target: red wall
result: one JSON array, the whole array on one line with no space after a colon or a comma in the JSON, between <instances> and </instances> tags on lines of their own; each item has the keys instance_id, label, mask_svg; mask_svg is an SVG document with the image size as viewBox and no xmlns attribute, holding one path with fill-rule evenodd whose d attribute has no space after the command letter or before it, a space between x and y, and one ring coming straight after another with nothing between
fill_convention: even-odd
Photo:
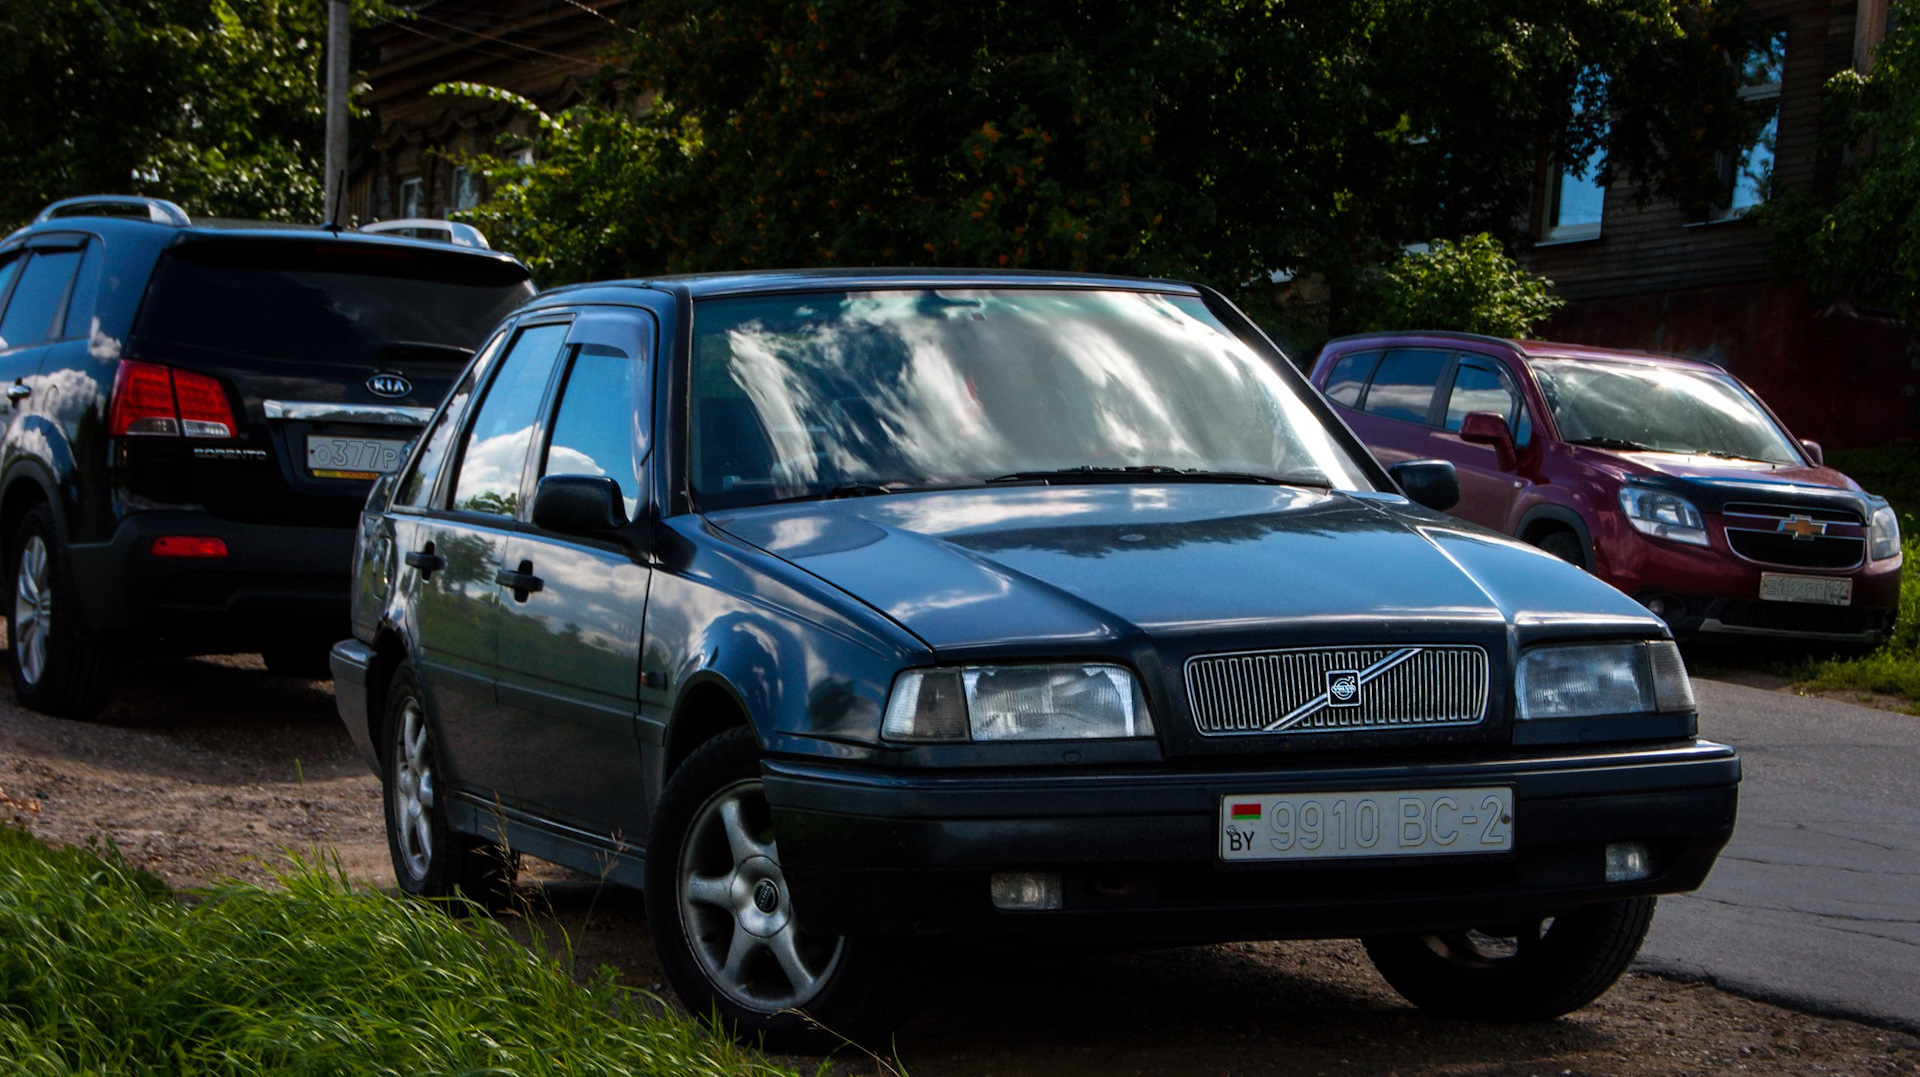
<instances>
[{"instance_id":1,"label":"red wall","mask_svg":"<svg viewBox=\"0 0 1920 1077\"><path fill-rule=\"evenodd\" d=\"M1798 436L1817 440L1832 448L1870 447L1920 437L1920 343L1902 321L1857 313L1845 302L1820 307L1810 303L1803 283L1728 286L1669 292L1656 295L1571 302L1536 332L1542 339L1653 351L1707 360L1723 366L1754 388Z\"/></svg>"}]
</instances>

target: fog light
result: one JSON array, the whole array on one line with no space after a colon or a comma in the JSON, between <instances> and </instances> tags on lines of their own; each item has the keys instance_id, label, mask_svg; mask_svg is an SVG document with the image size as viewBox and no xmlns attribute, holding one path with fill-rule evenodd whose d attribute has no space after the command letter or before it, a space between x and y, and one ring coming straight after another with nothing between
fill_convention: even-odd
<instances>
[{"instance_id":1,"label":"fog light","mask_svg":"<svg viewBox=\"0 0 1920 1077\"><path fill-rule=\"evenodd\" d=\"M990 880L990 892L992 903L996 908L1007 910L1052 910L1062 908L1062 877L1054 873L1020 872L993 873Z\"/></svg>"},{"instance_id":2,"label":"fog light","mask_svg":"<svg viewBox=\"0 0 1920 1077\"><path fill-rule=\"evenodd\" d=\"M1638 843L1618 843L1607 845L1605 849L1605 879L1610 883L1644 880L1653 874L1650 853L1645 845Z\"/></svg>"}]
</instances>

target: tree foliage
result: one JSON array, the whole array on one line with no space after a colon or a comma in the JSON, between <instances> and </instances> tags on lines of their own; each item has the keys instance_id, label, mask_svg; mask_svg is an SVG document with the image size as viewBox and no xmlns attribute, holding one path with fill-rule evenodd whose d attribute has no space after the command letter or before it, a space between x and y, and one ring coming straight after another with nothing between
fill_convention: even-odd
<instances>
[{"instance_id":1,"label":"tree foliage","mask_svg":"<svg viewBox=\"0 0 1920 1077\"><path fill-rule=\"evenodd\" d=\"M1533 327L1563 305L1552 293L1551 283L1533 275L1506 254L1500 241L1483 232L1456 243L1436 239L1426 251L1408 252L1385 268L1377 278L1365 328L1369 330L1427 329L1466 332L1513 338L1528 336Z\"/></svg>"},{"instance_id":2,"label":"tree foliage","mask_svg":"<svg viewBox=\"0 0 1920 1077\"><path fill-rule=\"evenodd\" d=\"M1833 192L1790 191L1755 211L1756 218L1774 229L1778 265L1795 275L1805 275L1818 289L1849 294L1872 305L1890 307L1910 320L1920 313L1920 21L1904 3L1904 14L1878 48L1870 74L1847 71L1834 76L1826 88L1832 142L1856 151Z\"/></svg>"},{"instance_id":3,"label":"tree foliage","mask_svg":"<svg viewBox=\"0 0 1920 1077\"><path fill-rule=\"evenodd\" d=\"M526 252L556 267L618 267L624 273L853 264L1001 266L1175 275L1206 280L1259 307L1277 269L1325 281L1329 304L1315 315L1333 332L1357 326L1372 273L1410 242L1483 233L1518 239L1536 179L1551 162L1588 159L1649 195L1710 198L1712 147L1736 144L1751 125L1735 94L1733 63L1746 38L1716 0L1331 0L1305 5L1246 0L1176 0L1118 5L1088 0L910 2L895 0L663 0L639 6L616 87L652 108L576 113L547 135L546 159L569 156L569 167L531 174L507 202L513 231L539 239ZM523 211L537 206L574 217L565 230L543 229ZM591 185L612 179L629 185L619 199L597 197Z\"/></svg>"},{"instance_id":4,"label":"tree foliage","mask_svg":"<svg viewBox=\"0 0 1920 1077\"><path fill-rule=\"evenodd\" d=\"M86 193L139 193L171 198L196 214L318 221L323 183L325 0L0 0L0 93L9 104L0 113L0 144L7 154L0 175L0 224L20 224L51 200ZM362 19L393 14L384 4L355 4Z\"/></svg>"}]
</instances>

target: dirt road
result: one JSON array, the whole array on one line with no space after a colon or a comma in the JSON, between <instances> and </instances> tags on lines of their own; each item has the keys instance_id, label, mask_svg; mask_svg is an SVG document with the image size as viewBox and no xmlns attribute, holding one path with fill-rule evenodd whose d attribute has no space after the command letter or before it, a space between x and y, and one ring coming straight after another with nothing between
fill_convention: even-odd
<instances>
[{"instance_id":1,"label":"dirt road","mask_svg":"<svg viewBox=\"0 0 1920 1077\"><path fill-rule=\"evenodd\" d=\"M913 1077L1131 1074L1208 1075L1376 1073L1465 1075L1920 1074L1920 1039L1855 1023L1805 1015L1700 986L1632 974L1601 1001L1570 1018L1539 1026L1489 1027L1425 1018L1391 994L1353 943L1268 943L1120 955L980 949L927 955L928 991L921 1013L897 1038L898 1060ZM283 850L328 850L353 878L390 885L376 782L353 753L335 715L328 685L271 677L253 660L162 662L132 670L114 705L96 724L54 721L0 701L0 813L58 842L113 841L130 860L182 888L233 877L265 882ZM583 966L613 965L628 984L659 991L660 979L637 896L532 863L525 894L557 953L562 931ZM876 1072L873 1060L845 1059L841 1072Z\"/></svg>"}]
</instances>

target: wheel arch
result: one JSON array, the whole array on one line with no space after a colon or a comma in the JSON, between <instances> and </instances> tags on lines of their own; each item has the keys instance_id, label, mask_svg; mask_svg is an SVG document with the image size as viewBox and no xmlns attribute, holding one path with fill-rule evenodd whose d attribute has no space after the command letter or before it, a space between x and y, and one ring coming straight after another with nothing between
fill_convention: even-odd
<instances>
[{"instance_id":1,"label":"wheel arch","mask_svg":"<svg viewBox=\"0 0 1920 1077\"><path fill-rule=\"evenodd\" d=\"M52 484L41 468L29 461L15 466L6 477L4 489L0 491L0 551L9 566L13 557L12 542L24 516L36 505L46 505L53 517L57 536L64 541L67 534L65 514L57 498L52 495Z\"/></svg>"},{"instance_id":2,"label":"wheel arch","mask_svg":"<svg viewBox=\"0 0 1920 1077\"><path fill-rule=\"evenodd\" d=\"M1535 543L1546 534L1555 530L1569 530L1578 540L1583 560L1582 567L1591 573L1595 569L1592 533L1584 519L1573 509L1558 505L1539 505L1530 509L1523 515L1514 535L1524 542Z\"/></svg>"},{"instance_id":3,"label":"wheel arch","mask_svg":"<svg viewBox=\"0 0 1920 1077\"><path fill-rule=\"evenodd\" d=\"M384 766L388 738L386 702L395 671L411 657L400 633L389 625L383 625L377 633L373 642L376 657L368 671L366 685L366 709L369 740Z\"/></svg>"},{"instance_id":4,"label":"wheel arch","mask_svg":"<svg viewBox=\"0 0 1920 1077\"><path fill-rule=\"evenodd\" d=\"M730 729L755 726L750 710L743 696L727 678L711 670L693 674L684 686L669 718L665 734L662 781L667 780L696 748Z\"/></svg>"}]
</instances>

